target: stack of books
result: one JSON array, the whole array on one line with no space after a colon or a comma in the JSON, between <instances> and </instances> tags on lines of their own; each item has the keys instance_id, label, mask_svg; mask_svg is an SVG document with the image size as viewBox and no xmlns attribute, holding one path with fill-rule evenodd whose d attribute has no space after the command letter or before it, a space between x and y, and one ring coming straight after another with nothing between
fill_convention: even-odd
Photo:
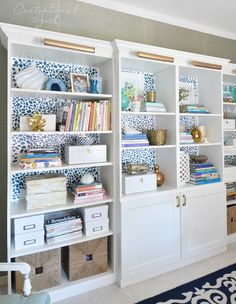
<instances>
[{"instance_id":1,"label":"stack of books","mask_svg":"<svg viewBox=\"0 0 236 304\"><path fill-rule=\"evenodd\" d=\"M57 115L57 131L99 131L110 130L111 126L111 100L102 100L100 101L82 101L75 103L71 103L70 105L58 110Z\"/></svg>"},{"instance_id":2,"label":"stack of books","mask_svg":"<svg viewBox=\"0 0 236 304\"><path fill-rule=\"evenodd\" d=\"M180 105L180 113L200 113L198 114L205 113L205 114L209 113L208 109L202 104L188 104L184 105Z\"/></svg>"},{"instance_id":3,"label":"stack of books","mask_svg":"<svg viewBox=\"0 0 236 304\"><path fill-rule=\"evenodd\" d=\"M141 111L152 112L166 112L166 110L164 104L163 104L159 102L142 102L141 107Z\"/></svg>"},{"instance_id":4,"label":"stack of books","mask_svg":"<svg viewBox=\"0 0 236 304\"><path fill-rule=\"evenodd\" d=\"M180 142L181 146L183 144L193 144L194 142L194 141L190 132L180 132Z\"/></svg>"},{"instance_id":5,"label":"stack of books","mask_svg":"<svg viewBox=\"0 0 236 304\"><path fill-rule=\"evenodd\" d=\"M216 169L213 163L209 162L204 162L206 163L194 163L190 164L190 183L197 185L219 182L221 181L219 174Z\"/></svg>"},{"instance_id":6,"label":"stack of books","mask_svg":"<svg viewBox=\"0 0 236 304\"><path fill-rule=\"evenodd\" d=\"M53 215L52 217L46 219L45 222L45 238L47 243L49 243L68 240L75 237L78 238L82 236L82 221L78 213L67 213L66 215L65 211L63 211Z\"/></svg>"},{"instance_id":7,"label":"stack of books","mask_svg":"<svg viewBox=\"0 0 236 304\"><path fill-rule=\"evenodd\" d=\"M61 158L59 154L56 150L48 148L44 149L29 149L25 154L21 156L19 164L19 167L23 169L41 168L56 167L61 166L62 164Z\"/></svg>"},{"instance_id":8,"label":"stack of books","mask_svg":"<svg viewBox=\"0 0 236 304\"><path fill-rule=\"evenodd\" d=\"M103 187L102 183L98 181L96 181L90 184L85 184L79 183L73 186L73 190L72 193L74 196L74 203L83 203L95 201L104 199L104 198L106 195L105 190Z\"/></svg>"},{"instance_id":9,"label":"stack of books","mask_svg":"<svg viewBox=\"0 0 236 304\"><path fill-rule=\"evenodd\" d=\"M141 134L141 133L139 134L123 134L122 137L122 147L136 147L149 146L149 142L146 134Z\"/></svg>"}]
</instances>

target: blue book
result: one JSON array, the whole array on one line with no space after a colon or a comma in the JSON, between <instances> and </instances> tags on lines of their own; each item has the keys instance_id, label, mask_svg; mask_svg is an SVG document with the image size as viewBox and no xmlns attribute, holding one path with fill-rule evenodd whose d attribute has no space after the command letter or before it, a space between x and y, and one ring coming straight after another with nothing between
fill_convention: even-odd
<instances>
[{"instance_id":1,"label":"blue book","mask_svg":"<svg viewBox=\"0 0 236 304\"><path fill-rule=\"evenodd\" d=\"M122 135L122 139L146 139L147 137L147 135L145 134L124 134L126 135Z\"/></svg>"},{"instance_id":2,"label":"blue book","mask_svg":"<svg viewBox=\"0 0 236 304\"><path fill-rule=\"evenodd\" d=\"M216 179L207 180L201 181L191 181L190 179L190 183L197 185L209 184L212 183L219 182L222 180L220 178L216 178Z\"/></svg>"},{"instance_id":3,"label":"blue book","mask_svg":"<svg viewBox=\"0 0 236 304\"><path fill-rule=\"evenodd\" d=\"M70 120L69 122L68 131L72 131L73 129L73 125L75 117L76 105L75 103L72 103L71 108L72 106L71 111Z\"/></svg>"}]
</instances>

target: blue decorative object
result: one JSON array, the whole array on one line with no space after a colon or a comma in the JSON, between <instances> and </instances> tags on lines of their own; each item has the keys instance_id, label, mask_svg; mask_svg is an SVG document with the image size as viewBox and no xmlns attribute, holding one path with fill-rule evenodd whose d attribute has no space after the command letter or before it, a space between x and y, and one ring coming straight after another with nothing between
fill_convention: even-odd
<instances>
[{"instance_id":1,"label":"blue decorative object","mask_svg":"<svg viewBox=\"0 0 236 304\"><path fill-rule=\"evenodd\" d=\"M124 111L128 109L130 105L130 101L129 97L122 92L121 95L121 107L122 111Z\"/></svg>"},{"instance_id":2,"label":"blue decorative object","mask_svg":"<svg viewBox=\"0 0 236 304\"><path fill-rule=\"evenodd\" d=\"M46 82L45 89L45 90L56 91L67 91L67 89L66 85L61 79L55 78L51 78Z\"/></svg>"},{"instance_id":3,"label":"blue decorative object","mask_svg":"<svg viewBox=\"0 0 236 304\"><path fill-rule=\"evenodd\" d=\"M90 88L89 92L95 94L101 94L102 88L102 78L98 76L93 76L95 77L90 78Z\"/></svg>"}]
</instances>

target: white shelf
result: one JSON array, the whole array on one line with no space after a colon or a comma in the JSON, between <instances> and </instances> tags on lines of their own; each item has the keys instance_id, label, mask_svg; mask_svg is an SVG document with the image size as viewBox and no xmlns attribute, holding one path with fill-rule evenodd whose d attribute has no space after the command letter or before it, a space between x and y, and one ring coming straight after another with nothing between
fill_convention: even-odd
<instances>
[{"instance_id":1,"label":"white shelf","mask_svg":"<svg viewBox=\"0 0 236 304\"><path fill-rule=\"evenodd\" d=\"M122 147L122 150L129 150L144 149L165 149L174 148L177 146L175 145L162 145L158 146L151 145L147 146L133 147Z\"/></svg>"},{"instance_id":2,"label":"white shelf","mask_svg":"<svg viewBox=\"0 0 236 304\"><path fill-rule=\"evenodd\" d=\"M179 113L179 116L189 116L204 117L220 117L223 115L219 114L205 113L206 114L202 113Z\"/></svg>"},{"instance_id":3,"label":"white shelf","mask_svg":"<svg viewBox=\"0 0 236 304\"><path fill-rule=\"evenodd\" d=\"M224 129L223 131L225 132L232 131L236 131L236 129Z\"/></svg>"},{"instance_id":4,"label":"white shelf","mask_svg":"<svg viewBox=\"0 0 236 304\"><path fill-rule=\"evenodd\" d=\"M154 195L163 193L167 192L170 193L171 191L175 191L176 193L177 189L175 187L165 186L167 185L163 185L159 187L157 187L157 190L151 191L140 192L136 193L128 194L122 194L121 201L121 203L126 202L137 199L146 198Z\"/></svg>"},{"instance_id":5,"label":"white shelf","mask_svg":"<svg viewBox=\"0 0 236 304\"><path fill-rule=\"evenodd\" d=\"M236 203L236 199L234 200L230 200L226 202L227 207L228 206L235 205Z\"/></svg>"},{"instance_id":6,"label":"white shelf","mask_svg":"<svg viewBox=\"0 0 236 304\"><path fill-rule=\"evenodd\" d=\"M42 98L47 99L45 98L54 99L66 99L75 100L73 99L80 100L101 100L112 99L112 94L98 94L86 93L70 92L54 91L40 90L24 89L16 88L12 88L11 91L11 96L14 97L35 98Z\"/></svg>"},{"instance_id":7,"label":"white shelf","mask_svg":"<svg viewBox=\"0 0 236 304\"><path fill-rule=\"evenodd\" d=\"M64 247L70 245L84 242L100 238L113 235L113 233L110 229L109 231L102 233L98 233L91 236L86 236L82 235L82 237L72 238L70 240L57 242L48 244L46 243L42 246L37 247L33 248L33 247L26 250L21 250L15 251L14 246L14 245L12 242L11 258L13 258L30 254L41 252L53 249L58 248Z\"/></svg>"},{"instance_id":8,"label":"white shelf","mask_svg":"<svg viewBox=\"0 0 236 304\"><path fill-rule=\"evenodd\" d=\"M80 164L70 165L63 163L63 165L59 167L40 168L34 169L20 169L18 165L19 164L13 165L12 164L11 172L12 174L21 173L29 173L47 171L47 172L51 171L67 169L81 168L85 168L90 167L88 168L94 167L98 167L111 166L114 164L111 162L102 162L100 163L92 163Z\"/></svg>"},{"instance_id":9,"label":"white shelf","mask_svg":"<svg viewBox=\"0 0 236 304\"><path fill-rule=\"evenodd\" d=\"M218 182L211 183L199 185L195 185L189 182L186 183L181 185L180 186L181 191L194 189L199 188L203 189L204 188L214 187L218 187L220 183L221 184L224 182L220 181Z\"/></svg>"},{"instance_id":10,"label":"white shelf","mask_svg":"<svg viewBox=\"0 0 236 304\"><path fill-rule=\"evenodd\" d=\"M215 142L217 143L201 143L185 144L180 144L180 147L193 147L208 146L221 146L222 144L223 143L219 143Z\"/></svg>"},{"instance_id":11,"label":"white shelf","mask_svg":"<svg viewBox=\"0 0 236 304\"><path fill-rule=\"evenodd\" d=\"M73 196L68 193L67 201L66 205L62 205L50 207L46 207L32 210L27 210L26 207L26 202L27 201L23 200L12 202L11 215L11 219L19 218L24 217L42 214L46 214L47 213L61 211L65 210L74 209L91 206L99 205L107 203L112 203L113 199L110 197L108 197L102 200L93 201L84 203L74 203L73 200Z\"/></svg>"},{"instance_id":12,"label":"white shelf","mask_svg":"<svg viewBox=\"0 0 236 304\"><path fill-rule=\"evenodd\" d=\"M41 132L25 131L26 132L18 131L12 131L11 134L16 136L19 135L55 135L65 135L69 134L74 135L82 135L87 134L85 135L94 134L112 134L113 132L112 130L109 130L105 131L62 131L64 132L58 131L45 131Z\"/></svg>"},{"instance_id":13,"label":"white shelf","mask_svg":"<svg viewBox=\"0 0 236 304\"><path fill-rule=\"evenodd\" d=\"M137 112L125 111L121 111L121 114L124 115L151 115L155 116L153 115L158 116L172 116L177 115L173 112Z\"/></svg>"},{"instance_id":14,"label":"white shelf","mask_svg":"<svg viewBox=\"0 0 236 304\"><path fill-rule=\"evenodd\" d=\"M223 102L223 105L232 106L236 106L236 103L227 102Z\"/></svg>"},{"instance_id":15,"label":"white shelf","mask_svg":"<svg viewBox=\"0 0 236 304\"><path fill-rule=\"evenodd\" d=\"M224 154L225 156L230 155L235 155L236 153L236 148L232 149L224 149Z\"/></svg>"}]
</instances>

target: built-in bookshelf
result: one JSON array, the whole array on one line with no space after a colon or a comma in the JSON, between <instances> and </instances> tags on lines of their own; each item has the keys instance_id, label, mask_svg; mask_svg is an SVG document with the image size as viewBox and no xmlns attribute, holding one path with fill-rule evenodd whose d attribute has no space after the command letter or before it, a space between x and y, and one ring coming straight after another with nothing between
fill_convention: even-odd
<instances>
[{"instance_id":1,"label":"built-in bookshelf","mask_svg":"<svg viewBox=\"0 0 236 304\"><path fill-rule=\"evenodd\" d=\"M115 231L114 216L115 212L114 187L114 160L113 99L113 64L111 44L108 42L39 30L32 30L28 28L1 24L1 39L8 51L8 119L9 123L8 138L8 167L9 171L8 188L8 262L13 261L17 258L85 242L107 237L108 243L108 250L107 254L109 262L108 271L98 276L92 276L83 280L83 289L79 280L70 284L78 285L74 293L78 293L92 285L102 285L115 282ZM14 233L13 229L15 221L23 219L27 221L32 217L47 216L53 213L64 212L82 211L83 208L104 206L108 206L109 226L107 231L88 236L83 233L81 237L74 238L69 236L62 241L49 243L44 242L44 245L16 250L14 243ZM66 176L67 200L64 205L39 208L31 210L27 209L27 202L25 198L26 178L31 176L46 177L53 173ZM66 87L66 91L61 91L30 89L21 88L17 87L15 75L33 64L49 78L56 78L62 80ZM106 145L107 156L106 161L80 164L69 164L65 162L65 145L91 145ZM20 169L19 164L22 154L27 153L28 149L36 149L53 148L63 161L60 167ZM72 185L78 183L84 174L91 174L96 181L101 181L106 193L106 197L82 203L74 203L73 195L70 193ZM45 115L57 115L57 128L51 131L21 131L20 126L20 118L24 116L32 117L36 112ZM102 78L102 91L98 94L86 92L72 92L71 73L86 75L90 79L98 76ZM58 40L83 45L89 45L94 51L93 53L64 49L60 47L47 46L43 43L45 38ZM66 281L49 292L53 300L62 299L58 289L69 288L70 283ZM9 290L12 290L11 278L9 277ZM62 121L62 116L67 119Z\"/></svg>"}]
</instances>

